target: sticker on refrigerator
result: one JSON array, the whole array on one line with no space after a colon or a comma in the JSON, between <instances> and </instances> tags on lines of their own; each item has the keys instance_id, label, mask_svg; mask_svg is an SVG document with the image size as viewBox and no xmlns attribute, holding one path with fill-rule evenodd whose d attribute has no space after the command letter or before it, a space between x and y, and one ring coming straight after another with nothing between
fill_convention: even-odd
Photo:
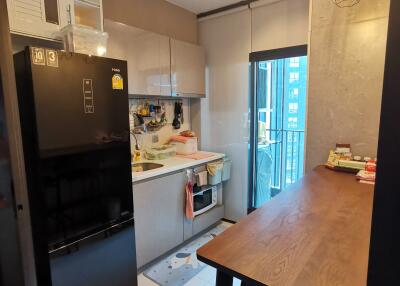
<instances>
[{"instance_id":1,"label":"sticker on refrigerator","mask_svg":"<svg viewBox=\"0 0 400 286\"><path fill-rule=\"evenodd\" d=\"M112 78L112 89L117 90L123 90L123 79L121 75L119 74L114 74Z\"/></svg>"},{"instance_id":2,"label":"sticker on refrigerator","mask_svg":"<svg viewBox=\"0 0 400 286\"><path fill-rule=\"evenodd\" d=\"M47 66L54 67L58 68L58 52L56 50L46 49L46 56Z\"/></svg>"},{"instance_id":3,"label":"sticker on refrigerator","mask_svg":"<svg viewBox=\"0 0 400 286\"><path fill-rule=\"evenodd\" d=\"M83 86L84 106L84 112L87 114L93 114L94 112L94 100L93 87L93 83L92 79L83 79Z\"/></svg>"},{"instance_id":4,"label":"sticker on refrigerator","mask_svg":"<svg viewBox=\"0 0 400 286\"><path fill-rule=\"evenodd\" d=\"M39 65L45 65L45 52L43 48L39 48L33 47L31 49L31 56L32 64Z\"/></svg>"}]
</instances>

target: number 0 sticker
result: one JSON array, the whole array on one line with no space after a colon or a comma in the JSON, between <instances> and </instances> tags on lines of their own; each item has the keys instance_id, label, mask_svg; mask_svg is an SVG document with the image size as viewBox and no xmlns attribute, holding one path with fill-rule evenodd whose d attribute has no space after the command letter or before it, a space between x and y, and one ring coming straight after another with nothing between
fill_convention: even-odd
<instances>
[{"instance_id":1,"label":"number 0 sticker","mask_svg":"<svg viewBox=\"0 0 400 286\"><path fill-rule=\"evenodd\" d=\"M39 48L33 47L31 49L32 59L32 63L36 65L45 65L45 53L43 48Z\"/></svg>"}]
</instances>

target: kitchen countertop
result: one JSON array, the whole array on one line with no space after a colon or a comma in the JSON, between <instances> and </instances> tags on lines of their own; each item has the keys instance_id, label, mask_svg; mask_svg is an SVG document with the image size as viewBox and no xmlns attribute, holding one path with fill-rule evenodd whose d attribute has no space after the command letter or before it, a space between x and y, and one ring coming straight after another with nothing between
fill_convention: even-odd
<instances>
[{"instance_id":1,"label":"kitchen countertop","mask_svg":"<svg viewBox=\"0 0 400 286\"><path fill-rule=\"evenodd\" d=\"M131 163L138 163L149 162L154 163L161 164L164 166L159 168L147 171L141 172L132 172L132 178L133 184L143 180L155 177L173 172L192 167L213 161L224 158L226 154L218 153L212 153L215 154L211 157L199 160L189 159L177 156L162 160L146 160L146 159L136 162Z\"/></svg>"}]
</instances>

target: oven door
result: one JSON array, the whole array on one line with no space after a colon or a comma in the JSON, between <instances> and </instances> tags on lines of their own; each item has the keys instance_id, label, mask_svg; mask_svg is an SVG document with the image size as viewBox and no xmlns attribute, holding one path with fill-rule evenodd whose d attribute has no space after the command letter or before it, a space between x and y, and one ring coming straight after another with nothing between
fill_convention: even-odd
<instances>
[{"instance_id":1,"label":"oven door","mask_svg":"<svg viewBox=\"0 0 400 286\"><path fill-rule=\"evenodd\" d=\"M205 212L214 207L217 203L217 193L216 188L212 187L199 192L194 194L193 195L194 216L200 215L201 214Z\"/></svg>"}]
</instances>

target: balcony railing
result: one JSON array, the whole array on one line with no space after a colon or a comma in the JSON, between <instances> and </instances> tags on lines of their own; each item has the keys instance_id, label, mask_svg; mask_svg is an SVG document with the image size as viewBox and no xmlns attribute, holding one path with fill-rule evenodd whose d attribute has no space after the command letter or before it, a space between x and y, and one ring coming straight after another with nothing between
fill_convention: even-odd
<instances>
[{"instance_id":1,"label":"balcony railing","mask_svg":"<svg viewBox=\"0 0 400 286\"><path fill-rule=\"evenodd\" d=\"M289 185L296 182L300 178L302 177L304 170L304 130L289 130L267 129L264 138L259 138L259 142L260 146L265 146L268 153L272 160L270 169L271 175L271 180L270 184L272 197L284 189Z\"/></svg>"}]
</instances>

